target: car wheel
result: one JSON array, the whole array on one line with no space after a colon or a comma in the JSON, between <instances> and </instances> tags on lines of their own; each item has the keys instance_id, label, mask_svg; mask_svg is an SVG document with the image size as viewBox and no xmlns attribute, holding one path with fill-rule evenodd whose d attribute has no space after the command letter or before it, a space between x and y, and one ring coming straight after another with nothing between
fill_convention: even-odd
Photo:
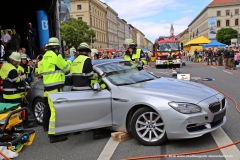
<instances>
[{"instance_id":1,"label":"car wheel","mask_svg":"<svg viewBox=\"0 0 240 160\"><path fill-rule=\"evenodd\" d=\"M131 131L133 136L137 141L143 145L150 146L154 146L162 144L167 140L165 125L161 117L158 113L151 109L146 107L143 107L136 111L133 116L131 122Z\"/></svg>"},{"instance_id":2,"label":"car wheel","mask_svg":"<svg viewBox=\"0 0 240 160\"><path fill-rule=\"evenodd\" d=\"M43 99L42 98L38 98L34 101L33 106L33 108L34 116L38 124L42 125L43 121L43 116L45 104Z\"/></svg>"}]
</instances>

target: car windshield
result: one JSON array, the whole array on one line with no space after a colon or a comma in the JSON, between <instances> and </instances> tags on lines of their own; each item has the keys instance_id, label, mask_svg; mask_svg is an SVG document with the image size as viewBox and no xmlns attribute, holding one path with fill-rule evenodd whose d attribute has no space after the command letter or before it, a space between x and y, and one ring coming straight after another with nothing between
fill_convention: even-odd
<instances>
[{"instance_id":1,"label":"car windshield","mask_svg":"<svg viewBox=\"0 0 240 160\"><path fill-rule=\"evenodd\" d=\"M96 66L100 69L105 73L108 80L113 84L118 86L125 85L134 84L151 80L157 79L158 78L144 70L139 71L133 64L127 61L119 61L121 62L116 62L100 65Z\"/></svg>"},{"instance_id":2,"label":"car windshield","mask_svg":"<svg viewBox=\"0 0 240 160\"><path fill-rule=\"evenodd\" d=\"M159 45L158 43L157 51L169 51L170 50L175 51L179 50L179 43L160 43Z\"/></svg>"}]
</instances>

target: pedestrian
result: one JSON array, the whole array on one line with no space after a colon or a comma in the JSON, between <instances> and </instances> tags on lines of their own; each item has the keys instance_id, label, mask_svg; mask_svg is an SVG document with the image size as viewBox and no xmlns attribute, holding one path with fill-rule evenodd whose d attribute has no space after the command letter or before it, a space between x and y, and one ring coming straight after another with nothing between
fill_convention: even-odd
<instances>
[{"instance_id":1,"label":"pedestrian","mask_svg":"<svg viewBox=\"0 0 240 160\"><path fill-rule=\"evenodd\" d=\"M14 51L18 51L19 48L21 43L20 35L17 33L16 32L16 31L13 27L12 32L12 39L11 37L12 41L11 39L12 49Z\"/></svg>"},{"instance_id":2,"label":"pedestrian","mask_svg":"<svg viewBox=\"0 0 240 160\"><path fill-rule=\"evenodd\" d=\"M42 73L43 77L44 93L44 97L45 105L43 119L43 127L45 132L49 131L48 132L48 135L50 139L50 143L54 143L63 141L67 140L67 136L63 135L55 135L55 125L56 127L55 120L56 118L54 105L48 95L50 93L62 92L62 89L64 85L65 81L65 73L69 71L71 66L71 62L69 60L67 61L64 60L61 54L59 54L60 44L58 39L54 37L50 38L46 48L47 50L43 57L42 62Z\"/></svg>"},{"instance_id":3,"label":"pedestrian","mask_svg":"<svg viewBox=\"0 0 240 160\"><path fill-rule=\"evenodd\" d=\"M195 49L194 54L194 62L197 63L198 61L198 53L197 49Z\"/></svg>"},{"instance_id":4,"label":"pedestrian","mask_svg":"<svg viewBox=\"0 0 240 160\"><path fill-rule=\"evenodd\" d=\"M218 66L222 66L222 51L219 47L218 49L215 55L216 55L216 58L218 62Z\"/></svg>"},{"instance_id":5,"label":"pedestrian","mask_svg":"<svg viewBox=\"0 0 240 160\"><path fill-rule=\"evenodd\" d=\"M229 60L228 62L229 55L229 51L227 46L224 52L224 61L225 69L228 69L229 67L229 62L228 64Z\"/></svg>"},{"instance_id":6,"label":"pedestrian","mask_svg":"<svg viewBox=\"0 0 240 160\"><path fill-rule=\"evenodd\" d=\"M234 59L235 53L234 55L234 50L232 49L232 45L230 48L228 59L229 70L234 69L232 70L236 70L236 68Z\"/></svg>"},{"instance_id":7,"label":"pedestrian","mask_svg":"<svg viewBox=\"0 0 240 160\"><path fill-rule=\"evenodd\" d=\"M213 53L211 48L209 48L209 51L208 49L207 54L208 58L207 65L209 65L209 61L212 66L212 59Z\"/></svg>"}]
</instances>

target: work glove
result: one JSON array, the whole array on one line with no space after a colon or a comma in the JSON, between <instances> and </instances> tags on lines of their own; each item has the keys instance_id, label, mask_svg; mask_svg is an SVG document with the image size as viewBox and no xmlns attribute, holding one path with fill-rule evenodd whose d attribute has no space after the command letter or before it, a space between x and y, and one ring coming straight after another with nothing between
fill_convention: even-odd
<instances>
[{"instance_id":1,"label":"work glove","mask_svg":"<svg viewBox=\"0 0 240 160\"><path fill-rule=\"evenodd\" d=\"M68 60L72 61L72 63L75 59L74 55L73 57L72 55Z\"/></svg>"},{"instance_id":2,"label":"work glove","mask_svg":"<svg viewBox=\"0 0 240 160\"><path fill-rule=\"evenodd\" d=\"M21 81L25 80L27 78L25 74L20 76Z\"/></svg>"}]
</instances>

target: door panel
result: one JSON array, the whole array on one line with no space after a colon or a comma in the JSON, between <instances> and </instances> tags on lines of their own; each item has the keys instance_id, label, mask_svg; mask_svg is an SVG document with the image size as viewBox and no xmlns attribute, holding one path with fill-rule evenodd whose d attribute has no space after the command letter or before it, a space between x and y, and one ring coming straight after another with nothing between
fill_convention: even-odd
<instances>
[{"instance_id":1,"label":"door panel","mask_svg":"<svg viewBox=\"0 0 240 160\"><path fill-rule=\"evenodd\" d=\"M63 92L50 94L50 97L54 104L56 111L56 134L72 133L73 132L84 130L104 127L113 125L112 124L111 101L111 94L108 90L104 90L97 92L92 90L87 91L77 91Z\"/></svg>"}]
</instances>

